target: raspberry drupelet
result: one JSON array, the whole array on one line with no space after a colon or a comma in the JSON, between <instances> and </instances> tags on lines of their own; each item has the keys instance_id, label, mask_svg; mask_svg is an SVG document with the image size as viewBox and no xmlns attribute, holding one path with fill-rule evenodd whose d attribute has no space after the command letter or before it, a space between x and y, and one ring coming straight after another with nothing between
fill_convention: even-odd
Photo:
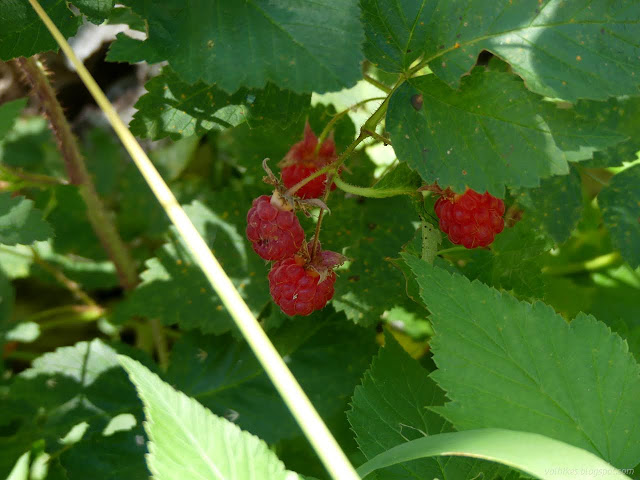
<instances>
[{"instance_id":1,"label":"raspberry drupelet","mask_svg":"<svg viewBox=\"0 0 640 480\"><path fill-rule=\"evenodd\" d=\"M286 315L308 315L317 310L322 309L333 296L336 276L332 270L327 271L324 277L314 269L306 266L303 257L296 255L296 256L282 260L274 264L268 276L271 295L274 301Z\"/></svg>"},{"instance_id":2,"label":"raspberry drupelet","mask_svg":"<svg viewBox=\"0 0 640 480\"><path fill-rule=\"evenodd\" d=\"M262 259L277 261L293 256L302 246L304 239L304 232L294 212L282 208L271 201L272 197L264 195L255 199L247 215L247 223L246 234L251 243L254 250Z\"/></svg>"},{"instance_id":3,"label":"raspberry drupelet","mask_svg":"<svg viewBox=\"0 0 640 480\"><path fill-rule=\"evenodd\" d=\"M318 170L336 160L336 148L332 134L323 142L317 152L318 139L307 121L305 127L303 140L293 145L280 164L282 180L287 189L292 187ZM325 173L308 182L293 194L301 198L319 198L324 194L327 177ZM335 189L336 185L332 183L331 190Z\"/></svg>"},{"instance_id":4,"label":"raspberry drupelet","mask_svg":"<svg viewBox=\"0 0 640 480\"><path fill-rule=\"evenodd\" d=\"M455 194L447 189L441 197L436 201L435 208L436 215L438 216L440 229L447 234L452 243L465 246L467 248L486 247L494 241L495 236L503 230L504 226L503 215L505 211L504 202L488 193L481 194L468 188L463 194Z\"/></svg>"}]
</instances>

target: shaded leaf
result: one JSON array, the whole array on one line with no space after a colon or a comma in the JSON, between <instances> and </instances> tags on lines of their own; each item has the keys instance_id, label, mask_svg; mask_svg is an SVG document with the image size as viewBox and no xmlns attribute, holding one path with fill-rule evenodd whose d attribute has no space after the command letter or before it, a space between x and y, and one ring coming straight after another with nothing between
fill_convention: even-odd
<instances>
[{"instance_id":1,"label":"shaded leaf","mask_svg":"<svg viewBox=\"0 0 640 480\"><path fill-rule=\"evenodd\" d=\"M405 256L421 287L421 294L432 314L432 321L436 334L431 344L438 370L431 375L452 401L437 410L459 430L479 428L503 428L540 433L585 449L596 454L618 468L630 468L640 461L640 430L635 427L636 403L640 393L640 369L622 339L593 317L581 314L569 324L550 307L540 302L533 304L518 301L511 296L429 265L413 257Z\"/></svg>"},{"instance_id":2,"label":"shaded leaf","mask_svg":"<svg viewBox=\"0 0 640 480\"><path fill-rule=\"evenodd\" d=\"M142 282L129 296L126 300L117 305L111 319L117 323L124 323L134 316L160 319L166 325L178 324L185 330L197 328L206 333L224 333L233 327L232 321L201 270L193 260L185 247L178 239L166 244L157 252L157 256L146 262L147 269L141 274ZM185 208L188 214L212 249L221 264L253 311L257 315L270 299L265 262L254 253L244 233L246 226L246 213L252 201L241 191L229 189L213 195L209 203L213 209L197 201ZM246 205L246 210L239 206Z\"/></svg>"},{"instance_id":3,"label":"shaded leaf","mask_svg":"<svg viewBox=\"0 0 640 480\"><path fill-rule=\"evenodd\" d=\"M52 50L57 50L57 44L30 4L21 0L3 0L0 6L0 53L0 60L9 60L20 56L29 57L37 53ZM81 17L77 17L68 9L66 0L41 0L40 4L66 38L73 36L80 25Z\"/></svg>"},{"instance_id":4,"label":"shaded leaf","mask_svg":"<svg viewBox=\"0 0 640 480\"><path fill-rule=\"evenodd\" d=\"M240 87L263 88L269 81L282 88L287 88L297 92L320 92L337 90L354 84L360 77L362 30L355 0L341 0L337 5L333 2L282 4L260 0L246 4L231 2L213 4L203 0L170 0L160 10L144 0L130 0L126 3L136 12L148 20L149 48L165 57L173 69L188 83L195 83L201 80L208 84L217 84L223 91L234 92Z\"/></svg>"},{"instance_id":5,"label":"shaded leaf","mask_svg":"<svg viewBox=\"0 0 640 480\"><path fill-rule=\"evenodd\" d=\"M379 68L388 72L401 72L407 69L413 61L419 57L422 53L429 23L438 2L431 1L393 0L361 0L360 5L365 32L364 52L366 57Z\"/></svg>"},{"instance_id":6,"label":"shaded leaf","mask_svg":"<svg viewBox=\"0 0 640 480\"><path fill-rule=\"evenodd\" d=\"M542 179L540 187L522 191L518 197L518 202L525 207L525 214L533 224L540 225L556 243L561 243L568 239L572 231L581 217L583 209L581 180L576 168L571 168L569 175L555 176L546 179Z\"/></svg>"},{"instance_id":7,"label":"shaded leaf","mask_svg":"<svg viewBox=\"0 0 640 480\"><path fill-rule=\"evenodd\" d=\"M597 197L601 208L605 224L611 233L614 244L620 251L624 259L634 268L640 267L640 165L636 165L619 173L612 178L608 186L603 189Z\"/></svg>"},{"instance_id":8,"label":"shaded leaf","mask_svg":"<svg viewBox=\"0 0 640 480\"><path fill-rule=\"evenodd\" d=\"M210 130L219 130L235 126L241 123L248 122L250 126L270 119L277 125L283 127L299 119L301 113L309 104L311 95L297 95L268 84L263 90L252 90L242 89L232 95L227 94L214 85L206 85L200 82L193 85L186 84L171 69L165 68L162 74L153 78L146 84L147 94L141 97L135 106L138 110L130 124L133 133L142 137L156 139L168 136L175 139L192 135L201 135Z\"/></svg>"},{"instance_id":9,"label":"shaded leaf","mask_svg":"<svg viewBox=\"0 0 640 480\"><path fill-rule=\"evenodd\" d=\"M7 102L0 106L0 140L3 140L5 136L12 128L16 120L25 106L26 104L26 99L18 99L10 102Z\"/></svg>"},{"instance_id":10,"label":"shaded leaf","mask_svg":"<svg viewBox=\"0 0 640 480\"><path fill-rule=\"evenodd\" d=\"M40 211L33 206L33 201L29 200L24 197L14 197L9 193L0 193L0 243L8 245L22 244L29 245L36 241L40 241L45 240L53 236L53 231L47 222L45 222Z\"/></svg>"}]
</instances>

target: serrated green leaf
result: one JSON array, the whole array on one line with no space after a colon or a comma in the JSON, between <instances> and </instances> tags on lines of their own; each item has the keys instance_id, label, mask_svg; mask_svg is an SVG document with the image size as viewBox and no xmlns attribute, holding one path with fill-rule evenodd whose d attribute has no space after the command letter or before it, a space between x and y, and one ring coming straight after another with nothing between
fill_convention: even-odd
<instances>
[{"instance_id":1,"label":"serrated green leaf","mask_svg":"<svg viewBox=\"0 0 640 480\"><path fill-rule=\"evenodd\" d=\"M213 292L204 275L181 242L176 240L167 244L159 250L156 257L147 261L147 270L141 274L142 282L127 298L116 307L111 319L117 323L127 322L133 315L159 319L166 325L178 324L185 330L197 328L206 333L223 333L234 327L219 297ZM257 316L270 299L265 262L254 253L244 234L246 226L246 213L252 202L243 192L230 189L213 195L209 203L213 210L198 201L184 208L211 246L221 264Z\"/></svg>"},{"instance_id":2,"label":"serrated green leaf","mask_svg":"<svg viewBox=\"0 0 640 480\"><path fill-rule=\"evenodd\" d=\"M262 88L268 82L298 92L322 92L338 90L352 85L360 78L361 46L363 37L356 0L342 0L338 3L326 1L310 4L299 2L283 4L260 0L245 4L232 2L214 4L205 0L173 0L164 4L161 10L142 0L131 0L126 3L136 12L148 20L149 27L147 44L156 52L161 53L182 79L191 84L201 80L208 84L215 84L230 93L241 87ZM191 53L185 55L185 49Z\"/></svg>"},{"instance_id":3,"label":"serrated green leaf","mask_svg":"<svg viewBox=\"0 0 640 480\"><path fill-rule=\"evenodd\" d=\"M455 455L487 460L504 464L544 480L552 480L560 478L568 480L577 476L586 479L597 479L604 475L615 480L630 479L620 471L589 452L541 435L524 432L496 429L481 429L471 431L447 433L415 440L397 447L380 455L358 469L358 473L365 479L373 471L399 463L426 457ZM468 476L455 478L473 478Z\"/></svg>"},{"instance_id":4,"label":"serrated green leaf","mask_svg":"<svg viewBox=\"0 0 640 480\"><path fill-rule=\"evenodd\" d=\"M525 207L525 214L531 223L540 225L556 243L561 243L568 239L572 231L581 217L583 209L581 180L576 168L571 168L569 175L555 176L542 180L539 188L522 191L517 198L519 203Z\"/></svg>"},{"instance_id":5,"label":"serrated green leaf","mask_svg":"<svg viewBox=\"0 0 640 480\"><path fill-rule=\"evenodd\" d=\"M9 193L0 193L0 243L8 245L22 244L27 245L31 244L36 241L48 240L54 233L48 223L43 220L41 212L33 206L33 201L29 200L24 197L14 197Z\"/></svg>"},{"instance_id":6,"label":"serrated green leaf","mask_svg":"<svg viewBox=\"0 0 640 480\"><path fill-rule=\"evenodd\" d=\"M521 298L542 298L546 290L546 277L542 274L543 262L543 256L552 246L549 242L530 219L525 218L510 228L505 228L502 233L498 234L489 249L473 249L453 252L447 255L465 276L471 279L477 279L495 288L511 291Z\"/></svg>"},{"instance_id":7,"label":"serrated green leaf","mask_svg":"<svg viewBox=\"0 0 640 480\"><path fill-rule=\"evenodd\" d=\"M145 86L148 92L135 105L138 111L129 125L133 133L144 138L158 139L168 136L175 139L192 135L201 135L210 130L221 130L246 122L251 126L259 124L267 119L282 127L298 120L310 101L310 95L298 95L278 88L271 83L261 90L252 90L242 89L232 95L227 94L214 85L207 85L201 82L191 85L184 82L171 69L165 68L162 74L150 80Z\"/></svg>"},{"instance_id":8,"label":"serrated green leaf","mask_svg":"<svg viewBox=\"0 0 640 480\"><path fill-rule=\"evenodd\" d=\"M421 287L421 294L429 309L436 334L431 344L438 370L431 375L452 401L437 410L459 430L479 428L504 428L539 433L591 451L618 468L632 468L640 461L640 431L632 426L637 424L636 402L640 395L640 369L623 340L595 318L581 314L569 324L550 307L540 302L533 304L518 301L513 297L425 263L414 257L405 256Z\"/></svg>"},{"instance_id":9,"label":"serrated green leaf","mask_svg":"<svg viewBox=\"0 0 640 480\"><path fill-rule=\"evenodd\" d=\"M640 44L640 2L633 0L626 2L598 2L585 5L582 0L549 0L532 4L526 1L502 0L487 3L481 0L454 0L439 3L428 28L424 55L434 73L454 88L458 86L461 77L470 70L482 50L488 50L508 62L516 73L524 79L529 89L541 95L573 101L580 98L603 99L613 96L638 95L640 83L640 64L636 58Z\"/></svg>"},{"instance_id":10,"label":"serrated green leaf","mask_svg":"<svg viewBox=\"0 0 640 480\"><path fill-rule=\"evenodd\" d=\"M113 8L114 0L73 0L72 3L79 9L82 14L86 15L91 22L95 24L100 24L106 20L110 15Z\"/></svg>"},{"instance_id":11,"label":"serrated green leaf","mask_svg":"<svg viewBox=\"0 0 640 480\"><path fill-rule=\"evenodd\" d=\"M419 2L411 0L361 0L360 5L366 40L364 46L364 52L366 57L379 68L387 72L401 72L407 69L422 53L429 23L438 2L423 0Z\"/></svg>"},{"instance_id":12,"label":"serrated green leaf","mask_svg":"<svg viewBox=\"0 0 640 480\"><path fill-rule=\"evenodd\" d=\"M415 191L422 183L420 176L405 163L401 162L396 165L392 170L388 172L375 183L372 188L375 190L385 191L383 190L395 191Z\"/></svg>"},{"instance_id":13,"label":"serrated green leaf","mask_svg":"<svg viewBox=\"0 0 640 480\"><path fill-rule=\"evenodd\" d=\"M620 251L624 259L634 268L640 267L640 165L636 165L615 175L607 186L599 193L598 198L605 224L611 233L614 244Z\"/></svg>"},{"instance_id":14,"label":"serrated green leaf","mask_svg":"<svg viewBox=\"0 0 640 480\"><path fill-rule=\"evenodd\" d=\"M3 164L25 170L29 173L36 173L49 175L61 179L66 179L66 174L59 150L55 144L46 119L41 116L19 118L0 144L0 160Z\"/></svg>"},{"instance_id":15,"label":"serrated green leaf","mask_svg":"<svg viewBox=\"0 0 640 480\"><path fill-rule=\"evenodd\" d=\"M391 98L387 118L387 123L396 154L418 172L427 183L436 183L462 193L466 186L481 192L488 191L498 197L504 197L504 186L538 187L540 178L568 173L568 162L576 159L571 151L567 153L558 146L567 137L571 139L565 149L572 150L579 141L589 153L584 153L581 159L588 158L596 148L604 148L624 140L625 136L609 129L594 132L592 127L584 132L577 129L583 124L572 112L560 109L528 91L519 77L508 73L477 68L462 80L460 91L453 91L433 75L418 77L398 89Z\"/></svg>"},{"instance_id":16,"label":"serrated green leaf","mask_svg":"<svg viewBox=\"0 0 640 480\"><path fill-rule=\"evenodd\" d=\"M195 400L176 390L139 363L122 355L120 361L134 383L145 406L145 427L149 437L149 455L147 459L149 468L156 480L179 478L198 480L203 478L236 479L293 480L299 477L295 474L286 471L282 463L262 440L242 430L232 423L213 414Z\"/></svg>"},{"instance_id":17,"label":"serrated green leaf","mask_svg":"<svg viewBox=\"0 0 640 480\"><path fill-rule=\"evenodd\" d=\"M38 53L50 50L57 50L57 44L29 3L21 0L3 0L0 6L0 53L0 60L9 60L20 56L29 57ZM77 17L68 9L66 0L41 0L40 4L65 37L73 36L80 25L81 17Z\"/></svg>"},{"instance_id":18,"label":"serrated green leaf","mask_svg":"<svg viewBox=\"0 0 640 480\"><path fill-rule=\"evenodd\" d=\"M12 128L16 120L25 106L26 104L26 99L19 99L6 103L0 106L0 141L3 140L6 135Z\"/></svg>"},{"instance_id":19,"label":"serrated green leaf","mask_svg":"<svg viewBox=\"0 0 640 480\"><path fill-rule=\"evenodd\" d=\"M167 58L162 54L164 50L156 51L150 42L137 39L128 36L123 33L119 33L116 37L116 41L111 44L105 59L110 62L117 62L136 63L145 61L151 64L158 63L163 61Z\"/></svg>"},{"instance_id":20,"label":"serrated green leaf","mask_svg":"<svg viewBox=\"0 0 640 480\"><path fill-rule=\"evenodd\" d=\"M415 229L412 222L417 220L409 201L401 196L384 199L341 198L330 203L331 213L323 222L321 240L323 249L339 252L352 259L348 265L337 270L338 275L332 305L339 311L344 311L348 318L358 324L371 325L379 321L382 313L396 305L403 305L407 302L404 278L388 259L397 256L403 245L413 236Z\"/></svg>"},{"instance_id":21,"label":"serrated green leaf","mask_svg":"<svg viewBox=\"0 0 640 480\"><path fill-rule=\"evenodd\" d=\"M445 394L428 375L428 371L424 369L401 348L391 335L386 335L385 344L365 375L361 386L357 386L351 403L352 408L346 413L360 448L368 460L394 447L422 437L453 430L451 425L427 407L442 405L445 400ZM486 478L494 478L497 470L495 465L468 459L452 459L426 458L378 471L375 478L379 480L394 480L418 478L474 478L481 473Z\"/></svg>"}]
</instances>

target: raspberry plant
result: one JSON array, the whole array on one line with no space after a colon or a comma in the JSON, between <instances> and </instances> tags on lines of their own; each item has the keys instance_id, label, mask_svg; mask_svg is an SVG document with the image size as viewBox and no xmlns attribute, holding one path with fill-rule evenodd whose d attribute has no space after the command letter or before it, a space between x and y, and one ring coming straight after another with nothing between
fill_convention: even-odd
<instances>
[{"instance_id":1,"label":"raspberry plant","mask_svg":"<svg viewBox=\"0 0 640 480\"><path fill-rule=\"evenodd\" d=\"M0 479L204 479L356 479L351 463L362 478L397 479L638 478L640 459L640 158L640 0L506 0L281 2L44 0L40 4L65 38L118 23L127 27L87 64L126 119L128 98L137 98L128 126L148 151L154 164L240 296L222 290L165 196L160 204L111 131L56 52L58 44L36 12L37 1L0 1L0 432ZM257 319L278 354L269 357L241 316ZM299 392L290 389L289 368L339 445L335 448ZM107 117L140 166L139 156L112 116ZM147 175L154 193L163 190Z\"/></svg>"}]
</instances>

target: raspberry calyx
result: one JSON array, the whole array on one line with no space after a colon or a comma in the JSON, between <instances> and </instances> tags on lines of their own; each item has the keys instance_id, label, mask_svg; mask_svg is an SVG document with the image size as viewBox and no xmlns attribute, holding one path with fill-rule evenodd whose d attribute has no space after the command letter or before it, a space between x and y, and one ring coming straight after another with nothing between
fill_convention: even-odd
<instances>
[{"instance_id":1,"label":"raspberry calyx","mask_svg":"<svg viewBox=\"0 0 640 480\"><path fill-rule=\"evenodd\" d=\"M262 258L266 260L282 260L293 255L300 250L304 241L304 232L294 212L283 208L282 202L267 195L262 195L254 200L247 216L247 223L246 234L255 252Z\"/></svg>"},{"instance_id":2,"label":"raspberry calyx","mask_svg":"<svg viewBox=\"0 0 640 480\"><path fill-rule=\"evenodd\" d=\"M468 188L463 194L455 194L449 189L443 192L441 197L436 201L435 212L439 219L440 229L447 234L452 243L464 246L468 249L487 246L493 242L496 234L500 233L504 227L504 221L502 217L505 211L504 202L488 193L481 194Z\"/></svg>"},{"instance_id":3,"label":"raspberry calyx","mask_svg":"<svg viewBox=\"0 0 640 480\"><path fill-rule=\"evenodd\" d=\"M318 139L307 121L305 125L303 140L293 145L280 163L282 180L286 188L289 189L318 170L328 165L336 160L336 148L332 133L318 148ZM320 198L324 192L327 179L327 174L322 174L305 184L293 194L301 198ZM331 189L335 189L336 185L332 184Z\"/></svg>"},{"instance_id":4,"label":"raspberry calyx","mask_svg":"<svg viewBox=\"0 0 640 480\"><path fill-rule=\"evenodd\" d=\"M275 263L268 275L271 295L274 301L286 315L308 315L317 310L322 309L333 296L336 276L331 267L320 273L306 261L302 255L296 255ZM321 259L326 257L328 262L334 262L334 252L320 252L317 257Z\"/></svg>"}]
</instances>

